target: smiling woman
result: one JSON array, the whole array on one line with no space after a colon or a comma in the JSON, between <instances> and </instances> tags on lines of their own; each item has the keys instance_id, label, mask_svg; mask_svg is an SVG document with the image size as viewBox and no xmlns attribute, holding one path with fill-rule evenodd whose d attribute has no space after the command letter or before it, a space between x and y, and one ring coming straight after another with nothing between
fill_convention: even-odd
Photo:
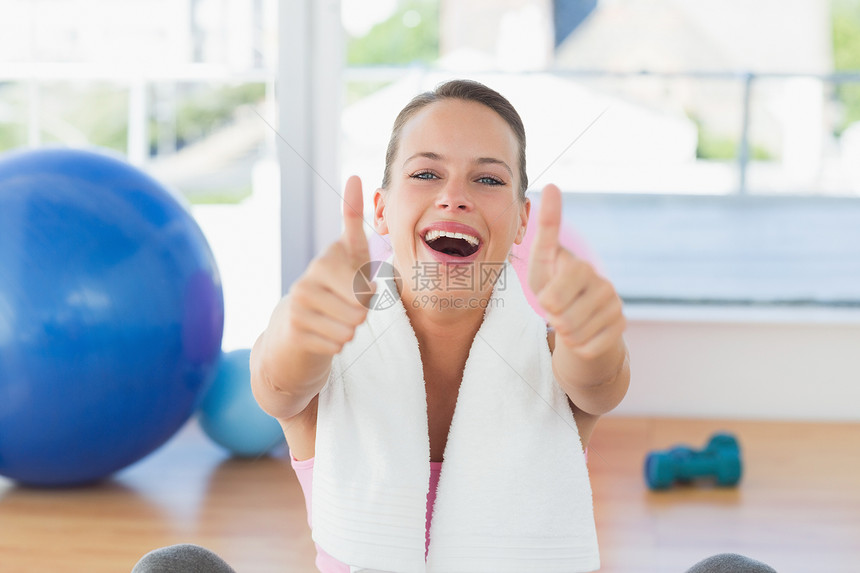
<instances>
[{"instance_id":1,"label":"smiling woman","mask_svg":"<svg viewBox=\"0 0 860 573\"><path fill-rule=\"evenodd\" d=\"M371 292L355 293L354 278L370 258L361 210L363 191L358 177L349 178L344 194L344 235L314 260L276 307L251 356L252 387L259 404L282 425L305 497L321 572L373 571L594 571L600 567L590 483L583 453L599 416L614 408L626 394L630 376L620 301L611 283L560 245L561 194L553 184L544 188L529 265L529 283L551 327L531 309L508 261L512 246L523 240L529 219L522 122L506 99L481 83L457 80L415 98L398 116L388 149L383 186L373 192L373 224L379 234L391 236L393 267L413 280L397 281L393 294L386 277L376 277L374 291L400 297L389 305L370 305ZM446 304L420 304L428 295ZM517 455L517 472L511 472L511 456Z\"/></svg>"},{"instance_id":2,"label":"smiling woman","mask_svg":"<svg viewBox=\"0 0 860 573\"><path fill-rule=\"evenodd\" d=\"M370 257L358 206L363 204L360 180L351 177L345 190L344 236L312 264L274 312L269 327L257 342L252 360L255 390L262 407L282 421L300 478L305 475L305 492L321 562L338 562L329 571L345 570L346 564L383 570L448 570L470 561L479 570L523 570L544 557L545 544L561 535L566 549L552 563L571 571L592 571L599 565L588 478L582 451L600 414L612 409L625 394L629 376L620 304L610 284L558 246L560 191L551 185L540 218L532 287L542 295L556 333L547 337L547 326L529 307L513 274L505 281L511 247L524 239L531 204L525 197L525 137L521 119L507 100L481 83L451 81L411 101L396 119L386 158L384 184L372 194L376 232L391 237L393 267L412 278L399 283L398 303L389 310L368 309L350 291L352 274ZM529 470L520 476L504 470L510 451L528 452ZM494 484L485 496L475 496L471 482ZM349 523L363 523L361 539L350 534ZM379 393L397 406L379 411ZM530 510L535 504L557 508L539 515ZM445 304L421 304L427 296ZM525 541L512 551L510 538ZM527 488L531 495L510 495ZM361 383L372 376L375 385Z\"/></svg>"},{"instance_id":3,"label":"smiling woman","mask_svg":"<svg viewBox=\"0 0 860 573\"><path fill-rule=\"evenodd\" d=\"M450 265L469 265L469 274L477 277L479 264L505 263L512 244L522 243L531 204L523 196L528 181L525 173L524 130L518 115L504 98L475 82L457 81L444 84L434 92L416 97L397 117L387 153L383 186L374 193L374 216L377 233L391 235L394 265L403 272L411 270L413 286L425 284L420 279ZM487 299L494 284L489 281L471 280L472 289L447 289L446 296ZM401 296L407 308L421 294L406 284ZM483 315L476 305L469 329L476 331ZM453 272L463 273L462 266Z\"/></svg>"}]
</instances>

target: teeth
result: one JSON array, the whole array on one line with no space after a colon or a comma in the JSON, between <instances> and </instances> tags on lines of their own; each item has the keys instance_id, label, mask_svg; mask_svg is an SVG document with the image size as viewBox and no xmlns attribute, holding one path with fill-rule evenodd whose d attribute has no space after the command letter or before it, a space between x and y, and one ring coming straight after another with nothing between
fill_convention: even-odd
<instances>
[{"instance_id":1,"label":"teeth","mask_svg":"<svg viewBox=\"0 0 860 573\"><path fill-rule=\"evenodd\" d=\"M479 239L471 235L460 233L450 232L438 230L429 230L425 236L425 241L429 243L440 237L446 237L465 240L473 246L477 246L479 243Z\"/></svg>"}]
</instances>

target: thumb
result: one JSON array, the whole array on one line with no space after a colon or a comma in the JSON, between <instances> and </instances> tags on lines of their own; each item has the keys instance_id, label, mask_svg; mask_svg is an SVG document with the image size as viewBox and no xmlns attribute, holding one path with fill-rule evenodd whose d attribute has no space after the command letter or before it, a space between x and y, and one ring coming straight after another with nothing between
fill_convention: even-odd
<instances>
[{"instance_id":1,"label":"thumb","mask_svg":"<svg viewBox=\"0 0 860 573\"><path fill-rule=\"evenodd\" d=\"M369 261L369 250L368 241L363 228L363 197L361 179L353 174L346 182L344 194L343 214L344 228L341 239L354 261L359 265Z\"/></svg>"},{"instance_id":2,"label":"thumb","mask_svg":"<svg viewBox=\"0 0 860 573\"><path fill-rule=\"evenodd\" d=\"M529 286L535 294L539 293L549 281L553 274L559 247L559 233L561 225L561 215L562 205L560 188L550 183L542 191L537 222L537 228L529 259L528 276Z\"/></svg>"}]
</instances>

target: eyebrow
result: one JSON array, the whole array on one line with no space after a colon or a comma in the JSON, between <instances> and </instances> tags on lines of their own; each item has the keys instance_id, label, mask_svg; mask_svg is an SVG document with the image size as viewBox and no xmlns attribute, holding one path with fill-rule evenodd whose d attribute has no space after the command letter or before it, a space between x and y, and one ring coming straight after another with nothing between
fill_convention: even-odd
<instances>
[{"instance_id":1,"label":"eyebrow","mask_svg":"<svg viewBox=\"0 0 860 573\"><path fill-rule=\"evenodd\" d=\"M479 157L474 160L473 163L478 164L495 164L503 166L512 178L513 176L512 171L508 164L499 159L491 157ZM418 152L406 159L403 163L404 166L410 161L416 158L422 157L428 159L440 161L444 159L443 155L433 152Z\"/></svg>"}]
</instances>

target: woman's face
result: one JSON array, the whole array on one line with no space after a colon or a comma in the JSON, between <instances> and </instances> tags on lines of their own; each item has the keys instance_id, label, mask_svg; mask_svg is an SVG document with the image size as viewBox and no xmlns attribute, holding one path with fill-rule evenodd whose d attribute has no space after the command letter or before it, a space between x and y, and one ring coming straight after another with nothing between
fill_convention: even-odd
<instances>
[{"instance_id":1,"label":"woman's face","mask_svg":"<svg viewBox=\"0 0 860 573\"><path fill-rule=\"evenodd\" d=\"M391 181L388 191L378 189L374 195L375 227L380 234L390 234L395 264L408 283L418 282L414 275L425 273L425 286L432 274L472 272L474 278L471 290L484 292L493 286L480 284L481 265L498 268L506 260L512 245L522 241L528 219L529 201L521 202L518 197L518 144L514 134L505 121L493 110L476 102L448 99L430 104L416 113L402 128L398 150L391 167Z\"/></svg>"}]
</instances>

